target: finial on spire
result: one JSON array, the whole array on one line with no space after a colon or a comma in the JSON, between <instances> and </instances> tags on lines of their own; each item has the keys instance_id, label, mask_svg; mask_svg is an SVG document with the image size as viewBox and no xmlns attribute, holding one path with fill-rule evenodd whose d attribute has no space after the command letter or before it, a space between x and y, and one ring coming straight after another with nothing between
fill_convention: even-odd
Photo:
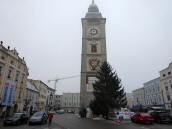
<instances>
[{"instance_id":1,"label":"finial on spire","mask_svg":"<svg viewBox=\"0 0 172 129\"><path fill-rule=\"evenodd\" d=\"M92 0L92 4L94 4L94 0Z\"/></svg>"}]
</instances>

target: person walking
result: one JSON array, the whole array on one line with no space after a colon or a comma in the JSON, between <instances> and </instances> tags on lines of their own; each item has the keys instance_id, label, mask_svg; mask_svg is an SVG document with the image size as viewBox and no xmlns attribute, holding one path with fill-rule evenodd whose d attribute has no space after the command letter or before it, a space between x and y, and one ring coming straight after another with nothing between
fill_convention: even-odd
<instances>
[{"instance_id":1,"label":"person walking","mask_svg":"<svg viewBox=\"0 0 172 129\"><path fill-rule=\"evenodd\" d=\"M122 113L121 115L118 111L116 114L117 120L116 122L119 126L122 122L123 118Z\"/></svg>"},{"instance_id":2,"label":"person walking","mask_svg":"<svg viewBox=\"0 0 172 129\"><path fill-rule=\"evenodd\" d=\"M49 112L48 115L48 124L51 125L53 117L53 113Z\"/></svg>"}]
</instances>

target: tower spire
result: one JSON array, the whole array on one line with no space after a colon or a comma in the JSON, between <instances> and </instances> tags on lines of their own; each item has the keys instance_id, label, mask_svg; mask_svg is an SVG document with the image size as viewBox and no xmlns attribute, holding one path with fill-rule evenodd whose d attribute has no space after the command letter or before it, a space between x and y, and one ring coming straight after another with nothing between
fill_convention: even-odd
<instances>
[{"instance_id":1,"label":"tower spire","mask_svg":"<svg viewBox=\"0 0 172 129\"><path fill-rule=\"evenodd\" d=\"M94 1L94 0L92 0L92 4L96 3Z\"/></svg>"}]
</instances>

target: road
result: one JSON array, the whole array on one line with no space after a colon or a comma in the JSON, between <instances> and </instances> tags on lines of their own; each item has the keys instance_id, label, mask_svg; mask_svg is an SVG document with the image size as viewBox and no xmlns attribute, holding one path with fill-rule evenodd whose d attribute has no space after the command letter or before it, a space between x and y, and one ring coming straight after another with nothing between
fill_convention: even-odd
<instances>
[{"instance_id":1,"label":"road","mask_svg":"<svg viewBox=\"0 0 172 129\"><path fill-rule=\"evenodd\" d=\"M132 123L129 121L125 121L121 124L120 125L116 123L113 121L99 120L95 120L84 118L78 118L76 115L72 114L63 114L59 115L55 115L53 121L52 125L50 126L46 125L48 124L42 125L30 126L26 125L14 126L0 127L0 129L170 129L172 128L172 124L155 124L151 125L137 124Z\"/></svg>"}]
</instances>

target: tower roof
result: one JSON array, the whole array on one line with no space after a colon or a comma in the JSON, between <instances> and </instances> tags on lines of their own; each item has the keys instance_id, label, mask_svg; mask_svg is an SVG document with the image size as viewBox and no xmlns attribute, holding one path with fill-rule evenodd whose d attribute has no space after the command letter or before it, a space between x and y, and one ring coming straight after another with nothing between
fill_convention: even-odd
<instances>
[{"instance_id":1,"label":"tower roof","mask_svg":"<svg viewBox=\"0 0 172 129\"><path fill-rule=\"evenodd\" d=\"M100 13L98 8L96 4L95 5L94 0L92 0L92 5L91 3L88 9L88 13L87 11L85 18L102 18L102 14Z\"/></svg>"}]
</instances>

